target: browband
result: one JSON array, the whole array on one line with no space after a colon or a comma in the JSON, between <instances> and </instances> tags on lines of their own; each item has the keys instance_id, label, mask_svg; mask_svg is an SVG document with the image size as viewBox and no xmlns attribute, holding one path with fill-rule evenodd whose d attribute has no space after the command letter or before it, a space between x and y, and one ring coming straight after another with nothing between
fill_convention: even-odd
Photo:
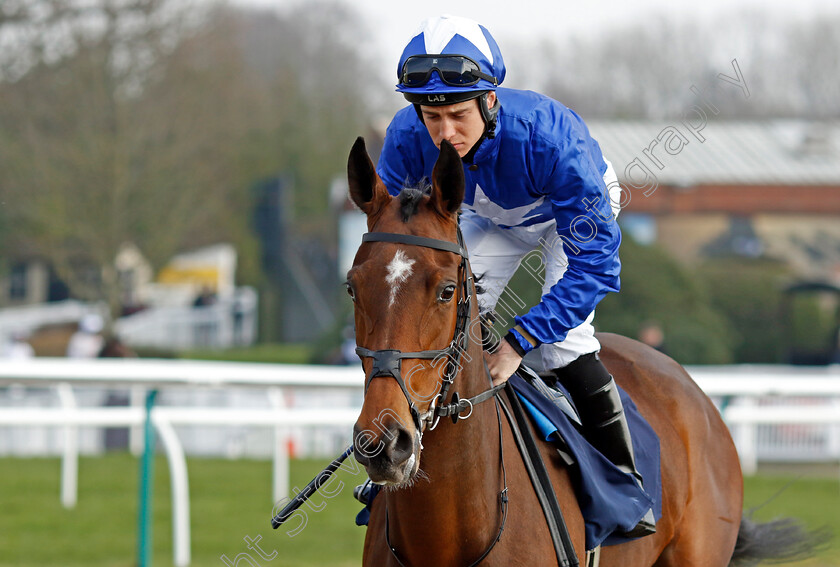
<instances>
[{"instance_id":1,"label":"browband","mask_svg":"<svg viewBox=\"0 0 840 567\"><path fill-rule=\"evenodd\" d=\"M420 246L454 253L462 257L466 258L467 254L466 250L458 244L446 241L420 236L405 234L377 232L371 232L363 235L362 242L389 242Z\"/></svg>"}]
</instances>

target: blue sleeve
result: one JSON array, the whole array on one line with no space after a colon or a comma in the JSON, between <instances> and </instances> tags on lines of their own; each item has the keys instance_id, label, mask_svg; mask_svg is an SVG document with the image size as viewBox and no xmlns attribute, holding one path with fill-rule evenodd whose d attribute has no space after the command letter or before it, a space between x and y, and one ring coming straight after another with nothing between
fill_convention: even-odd
<instances>
[{"instance_id":1,"label":"blue sleeve","mask_svg":"<svg viewBox=\"0 0 840 567\"><path fill-rule=\"evenodd\" d=\"M377 172L391 195L397 195L403 187L418 183L423 177L423 171L422 158L418 157L421 153L417 146L410 124L412 120L416 121L416 112L409 106L410 114L404 109L398 112L387 129L382 150L377 165Z\"/></svg>"},{"instance_id":2,"label":"blue sleeve","mask_svg":"<svg viewBox=\"0 0 840 567\"><path fill-rule=\"evenodd\" d=\"M404 181L408 175L407 167L403 159L403 153L399 151L396 138L389 129L386 135L377 166L377 172L387 188L390 194L397 195L402 187Z\"/></svg>"},{"instance_id":3,"label":"blue sleeve","mask_svg":"<svg viewBox=\"0 0 840 567\"><path fill-rule=\"evenodd\" d=\"M620 262L618 252L621 239L620 230L612 212L605 184L603 180L604 160L598 145L589 135L588 130L579 117L568 109L556 119L551 138L537 132L532 142L532 158L545 166L540 169L543 178L536 180L551 201L558 233L568 260L568 266L562 278L554 284L540 302L524 315L516 318L516 322L540 343L555 343L563 340L570 329L582 324L598 303L609 291L619 291ZM534 348L521 334L514 330L513 335L526 352Z\"/></svg>"}]
</instances>

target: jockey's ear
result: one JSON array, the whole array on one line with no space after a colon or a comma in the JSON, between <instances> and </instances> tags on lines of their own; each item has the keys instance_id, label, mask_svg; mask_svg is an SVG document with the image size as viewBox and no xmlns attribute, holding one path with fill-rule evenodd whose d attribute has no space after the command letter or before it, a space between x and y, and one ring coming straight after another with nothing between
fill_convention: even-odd
<instances>
[{"instance_id":1,"label":"jockey's ear","mask_svg":"<svg viewBox=\"0 0 840 567\"><path fill-rule=\"evenodd\" d=\"M369 216L377 212L391 199L383 182L376 172L373 164L367 152L363 137L358 137L351 150L348 161L348 181L350 198L365 214Z\"/></svg>"},{"instance_id":2,"label":"jockey's ear","mask_svg":"<svg viewBox=\"0 0 840 567\"><path fill-rule=\"evenodd\" d=\"M465 178L461 159L454 147L448 140L441 140L440 153L432 174L432 203L438 212L444 216L449 216L457 212L464 198L465 188Z\"/></svg>"}]
</instances>

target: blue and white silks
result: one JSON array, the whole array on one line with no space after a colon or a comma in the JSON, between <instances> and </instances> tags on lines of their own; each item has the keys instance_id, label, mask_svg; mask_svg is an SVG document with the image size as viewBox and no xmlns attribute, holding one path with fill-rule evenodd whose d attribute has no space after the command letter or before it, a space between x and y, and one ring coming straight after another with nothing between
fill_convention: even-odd
<instances>
[{"instance_id":1,"label":"blue and white silks","mask_svg":"<svg viewBox=\"0 0 840 567\"><path fill-rule=\"evenodd\" d=\"M569 331L582 323L606 293L620 289L618 252L621 236L603 177L607 167L600 148L579 116L557 101L534 92L497 88L499 109L496 137L483 140L470 167L465 166L466 188L463 207L489 219L502 228L529 227L554 222L568 260L566 272L528 313L516 318L517 322L541 344L561 342ZM396 195L403 187L416 185L424 179L430 179L439 151L414 109L410 106L398 112L388 128L377 170L391 194ZM534 348L523 336L512 331L526 353Z\"/></svg>"}]
</instances>

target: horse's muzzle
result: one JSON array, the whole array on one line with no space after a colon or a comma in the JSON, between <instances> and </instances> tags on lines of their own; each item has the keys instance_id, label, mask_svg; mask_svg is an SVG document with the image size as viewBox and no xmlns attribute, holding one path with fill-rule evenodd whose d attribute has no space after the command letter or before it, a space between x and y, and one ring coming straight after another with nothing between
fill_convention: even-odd
<instances>
[{"instance_id":1,"label":"horse's muzzle","mask_svg":"<svg viewBox=\"0 0 840 567\"><path fill-rule=\"evenodd\" d=\"M363 429L357 422L354 428L354 440L355 458L366 470L371 480L377 484L400 485L408 483L416 473L419 467L419 435L415 436L398 421L392 421L387 424L377 423L377 429Z\"/></svg>"}]
</instances>

